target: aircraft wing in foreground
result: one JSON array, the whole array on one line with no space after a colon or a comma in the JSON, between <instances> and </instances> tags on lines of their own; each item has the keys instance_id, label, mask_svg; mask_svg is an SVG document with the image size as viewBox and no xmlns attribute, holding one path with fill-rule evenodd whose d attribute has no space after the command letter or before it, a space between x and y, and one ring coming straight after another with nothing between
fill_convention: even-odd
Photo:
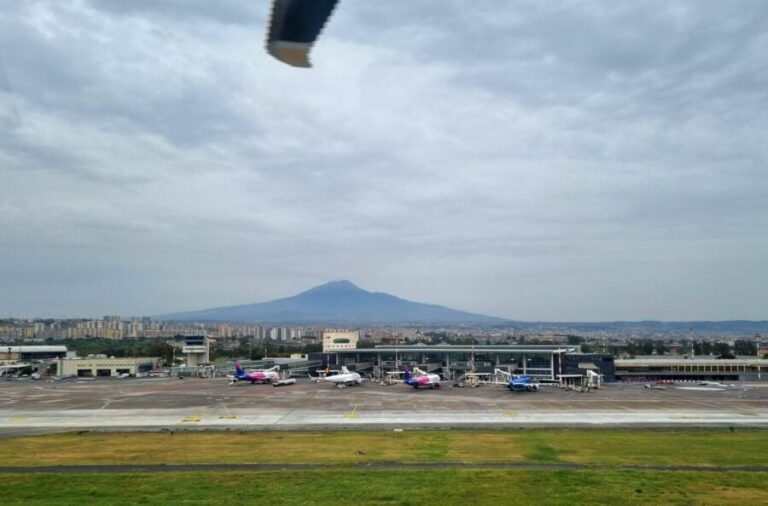
<instances>
[{"instance_id":1,"label":"aircraft wing in foreground","mask_svg":"<svg viewBox=\"0 0 768 506\"><path fill-rule=\"evenodd\" d=\"M339 0L273 0L267 38L266 46L268 53L280 61L292 66L306 68L311 67L309 60L309 52L332 13Z\"/></svg>"}]
</instances>

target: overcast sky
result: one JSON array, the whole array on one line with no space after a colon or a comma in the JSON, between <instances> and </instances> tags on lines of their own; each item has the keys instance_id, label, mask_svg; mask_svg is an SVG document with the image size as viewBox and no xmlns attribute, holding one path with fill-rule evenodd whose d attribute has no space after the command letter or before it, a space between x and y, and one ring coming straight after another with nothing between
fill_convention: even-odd
<instances>
[{"instance_id":1,"label":"overcast sky","mask_svg":"<svg viewBox=\"0 0 768 506\"><path fill-rule=\"evenodd\" d=\"M294 69L271 59L264 51L267 0L0 0L0 316L55 316L143 315L264 301L293 294L326 281L346 278L366 289L470 311L523 320L712 319L768 319L768 1L654 1L342 0L312 54L314 69Z\"/></svg>"}]
</instances>

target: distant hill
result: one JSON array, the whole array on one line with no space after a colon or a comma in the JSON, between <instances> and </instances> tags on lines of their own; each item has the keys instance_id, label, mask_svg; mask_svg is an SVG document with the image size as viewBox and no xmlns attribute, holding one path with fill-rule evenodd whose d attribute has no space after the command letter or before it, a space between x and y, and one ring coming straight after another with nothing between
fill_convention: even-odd
<instances>
[{"instance_id":1,"label":"distant hill","mask_svg":"<svg viewBox=\"0 0 768 506\"><path fill-rule=\"evenodd\" d=\"M366 291L348 281L335 281L318 286L294 296L261 303L216 308L161 315L154 318L158 320L191 321L302 323L339 322L360 323L471 323L500 324L508 320L456 310L441 306L408 301L385 293Z\"/></svg>"},{"instance_id":2,"label":"distant hill","mask_svg":"<svg viewBox=\"0 0 768 506\"><path fill-rule=\"evenodd\" d=\"M757 334L768 334L768 321L764 320L686 321L661 321L647 320L645 321L618 321L596 322L514 322L515 327L519 329L534 332L559 332L566 333L571 332L580 333L608 332L615 334L629 334L634 332L645 333L657 333L661 335L680 334L719 336L745 336Z\"/></svg>"}]
</instances>

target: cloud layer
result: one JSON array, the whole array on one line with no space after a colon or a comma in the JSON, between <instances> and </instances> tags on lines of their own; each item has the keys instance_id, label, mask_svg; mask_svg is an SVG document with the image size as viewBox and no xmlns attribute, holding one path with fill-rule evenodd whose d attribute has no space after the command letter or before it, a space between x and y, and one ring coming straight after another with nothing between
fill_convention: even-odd
<instances>
[{"instance_id":1,"label":"cloud layer","mask_svg":"<svg viewBox=\"0 0 768 506\"><path fill-rule=\"evenodd\" d=\"M268 2L68 0L18 2L0 0L0 303L0 316L151 314L273 299L332 279L349 278L365 288L481 313L532 320L767 318L768 294L768 5L761 1L600 2L391 1L387 3L342 1L313 54L314 68L306 72L275 63L262 50Z\"/></svg>"}]
</instances>

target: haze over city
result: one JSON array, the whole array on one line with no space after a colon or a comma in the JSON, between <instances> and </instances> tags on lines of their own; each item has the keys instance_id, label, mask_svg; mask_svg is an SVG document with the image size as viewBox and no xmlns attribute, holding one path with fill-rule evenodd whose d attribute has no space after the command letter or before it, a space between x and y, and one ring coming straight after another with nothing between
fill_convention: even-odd
<instances>
[{"instance_id":1,"label":"haze over city","mask_svg":"<svg viewBox=\"0 0 768 506\"><path fill-rule=\"evenodd\" d=\"M365 289L476 313L528 321L767 319L768 254L768 116L768 4L759 1L515 2L500 10L496 1L434 1L344 2L313 52L314 68L308 73L276 63L263 52L267 3L249 0L165 2L79 0L0 3L0 317L49 316L151 315L284 298L330 280L349 279Z\"/></svg>"}]
</instances>

